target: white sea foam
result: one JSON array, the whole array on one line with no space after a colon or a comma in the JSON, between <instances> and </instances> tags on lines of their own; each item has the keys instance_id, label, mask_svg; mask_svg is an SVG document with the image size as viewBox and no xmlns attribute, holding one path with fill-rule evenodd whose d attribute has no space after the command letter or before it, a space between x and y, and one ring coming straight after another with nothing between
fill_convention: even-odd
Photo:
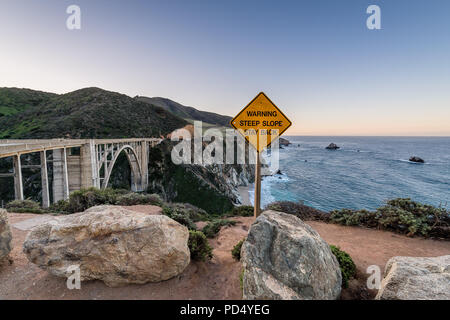
<instances>
[{"instance_id":1,"label":"white sea foam","mask_svg":"<svg viewBox=\"0 0 450 320\"><path fill-rule=\"evenodd\" d=\"M267 176L262 179L261 186L261 208L263 208L270 203L276 201L276 200L270 191L274 188L276 188L276 184L280 183L284 183L290 181L289 177L284 174L275 174L277 175ZM249 189L249 199L252 205L254 205L254 184L252 184Z\"/></svg>"}]
</instances>

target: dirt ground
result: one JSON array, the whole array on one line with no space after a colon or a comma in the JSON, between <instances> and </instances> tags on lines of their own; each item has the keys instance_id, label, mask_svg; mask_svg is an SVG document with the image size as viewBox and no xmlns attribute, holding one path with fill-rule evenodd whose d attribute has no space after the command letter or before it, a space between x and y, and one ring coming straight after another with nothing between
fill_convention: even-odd
<instances>
[{"instance_id":1,"label":"dirt ground","mask_svg":"<svg viewBox=\"0 0 450 320\"><path fill-rule=\"evenodd\" d=\"M238 223L234 226L222 228L217 237L210 240L214 256L210 262L192 262L181 275L166 281L141 285L130 285L118 288L111 288L98 281L83 282L80 290L71 290L67 289L65 280L51 275L29 262L22 252L22 244L28 232L11 227L13 236L12 264L3 266L0 270L0 300L5 299L242 299L239 281L241 264L231 257L231 250L236 243L245 237L254 218L234 217ZM368 265L378 265L383 270L388 259L394 256L436 256L450 254L450 242L418 238L410 238L389 232L355 227L348 227L318 222L308 222L328 243L336 245L350 254L358 268L358 276L342 294L342 299L361 298L372 298L376 292L367 292L364 285L366 276L365 271ZM34 214L19 214L9 213L9 221L11 225L38 216ZM150 214L160 214L160 208L152 206L134 206L126 208Z\"/></svg>"}]
</instances>

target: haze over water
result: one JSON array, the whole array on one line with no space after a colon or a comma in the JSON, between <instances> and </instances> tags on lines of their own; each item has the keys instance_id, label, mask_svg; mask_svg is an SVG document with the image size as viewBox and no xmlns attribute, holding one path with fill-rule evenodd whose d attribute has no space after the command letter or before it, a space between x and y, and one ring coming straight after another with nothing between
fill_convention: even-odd
<instances>
[{"instance_id":1,"label":"haze over water","mask_svg":"<svg viewBox=\"0 0 450 320\"><path fill-rule=\"evenodd\" d=\"M326 211L345 208L373 210L381 205L388 199L399 197L408 197L420 202L438 206L450 207L450 137L288 137L292 145L280 151L280 169L283 174L264 178L262 185L262 207L275 200L303 201L307 205ZM414 155L424 158L426 164L409 163L408 158ZM332 141L342 148L338 150L326 150L325 147ZM253 191L250 191L250 198L253 203Z\"/></svg>"}]
</instances>

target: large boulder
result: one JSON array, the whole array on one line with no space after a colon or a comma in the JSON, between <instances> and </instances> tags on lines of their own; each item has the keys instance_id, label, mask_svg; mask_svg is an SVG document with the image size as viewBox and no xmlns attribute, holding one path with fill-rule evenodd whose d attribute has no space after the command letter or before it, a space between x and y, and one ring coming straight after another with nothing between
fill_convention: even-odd
<instances>
[{"instance_id":1,"label":"large boulder","mask_svg":"<svg viewBox=\"0 0 450 320\"><path fill-rule=\"evenodd\" d=\"M384 278L376 298L380 300L450 300L450 255L430 258L422 257L394 257L389 260L386 265Z\"/></svg>"},{"instance_id":2,"label":"large boulder","mask_svg":"<svg viewBox=\"0 0 450 320\"><path fill-rule=\"evenodd\" d=\"M336 299L340 296L342 279L339 265L328 244L321 238L317 232L298 218L292 215L270 210L262 213L251 227L247 238L242 247L241 255L244 268L243 287L243 293L244 299L303 299Z\"/></svg>"},{"instance_id":3,"label":"large boulder","mask_svg":"<svg viewBox=\"0 0 450 320\"><path fill-rule=\"evenodd\" d=\"M4 261L8 256L10 251L11 251L11 245L12 235L10 229L9 223L8 222L8 218L6 210L0 209L0 263Z\"/></svg>"},{"instance_id":4,"label":"large boulder","mask_svg":"<svg viewBox=\"0 0 450 320\"><path fill-rule=\"evenodd\" d=\"M156 282L169 279L183 272L190 262L190 252L188 246L188 240L189 234L187 228L164 215L149 215L114 206L99 206L88 209L84 212L55 219L34 228L28 235L23 245L24 251L31 262L57 276L66 277L70 276L73 272L68 272L69 266L80 265L81 281L97 279L104 281L108 286L117 286L133 283L142 284L148 282Z\"/></svg>"}]
</instances>

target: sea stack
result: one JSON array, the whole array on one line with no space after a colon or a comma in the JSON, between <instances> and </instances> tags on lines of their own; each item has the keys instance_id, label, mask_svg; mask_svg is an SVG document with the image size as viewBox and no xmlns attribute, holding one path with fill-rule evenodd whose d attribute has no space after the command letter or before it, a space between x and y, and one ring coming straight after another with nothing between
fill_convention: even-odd
<instances>
[{"instance_id":1,"label":"sea stack","mask_svg":"<svg viewBox=\"0 0 450 320\"><path fill-rule=\"evenodd\" d=\"M289 146L291 144L290 141L284 138L281 138L280 136L279 141L280 146Z\"/></svg>"},{"instance_id":2,"label":"sea stack","mask_svg":"<svg viewBox=\"0 0 450 320\"><path fill-rule=\"evenodd\" d=\"M419 163L425 163L425 162L422 158L415 156L413 156L409 158L409 161Z\"/></svg>"},{"instance_id":3,"label":"sea stack","mask_svg":"<svg viewBox=\"0 0 450 320\"><path fill-rule=\"evenodd\" d=\"M331 143L325 148L331 150L336 150L340 148L340 147L335 144L335 143Z\"/></svg>"}]
</instances>

